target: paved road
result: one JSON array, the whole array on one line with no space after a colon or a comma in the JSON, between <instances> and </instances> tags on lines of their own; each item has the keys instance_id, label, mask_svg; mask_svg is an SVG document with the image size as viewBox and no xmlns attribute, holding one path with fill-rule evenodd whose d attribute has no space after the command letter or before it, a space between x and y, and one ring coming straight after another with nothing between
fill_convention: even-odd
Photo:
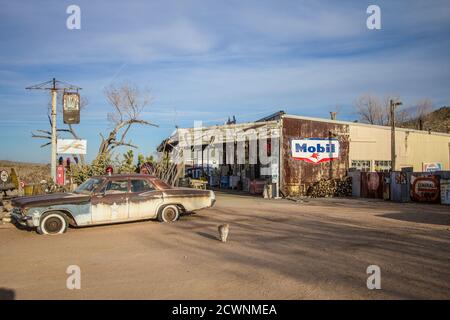
<instances>
[{"instance_id":1,"label":"paved road","mask_svg":"<svg viewBox=\"0 0 450 320\"><path fill-rule=\"evenodd\" d=\"M0 296L21 299L37 298L76 299L142 299L315 299L450 298L450 209L444 206L405 204L349 199L326 199L297 203L287 200L268 200L252 197L220 194L215 207L183 218L175 224L162 224L153 221L74 229L61 236L40 236L33 232L22 231L9 224L0 227ZM66 289L66 267L77 264L81 269L81 290ZM378 265L381 269L381 290L368 290L366 268L370 265ZM217 225L225 222L231 224L229 242L223 244L217 240Z\"/></svg>"}]
</instances>

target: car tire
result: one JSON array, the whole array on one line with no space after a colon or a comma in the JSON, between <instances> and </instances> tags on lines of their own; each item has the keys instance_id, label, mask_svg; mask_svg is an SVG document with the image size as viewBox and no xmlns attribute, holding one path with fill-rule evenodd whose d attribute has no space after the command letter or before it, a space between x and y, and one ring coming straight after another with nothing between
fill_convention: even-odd
<instances>
[{"instance_id":1,"label":"car tire","mask_svg":"<svg viewBox=\"0 0 450 320\"><path fill-rule=\"evenodd\" d=\"M179 218L180 212L179 208L175 205L167 205L165 206L164 206L159 210L157 218L158 218L158 221L163 222L174 222L178 220Z\"/></svg>"},{"instance_id":2,"label":"car tire","mask_svg":"<svg viewBox=\"0 0 450 320\"><path fill-rule=\"evenodd\" d=\"M47 212L42 215L40 221L39 225L37 229L38 234L53 235L61 234L66 232L68 227L68 222L66 217L64 213L56 211Z\"/></svg>"}]
</instances>

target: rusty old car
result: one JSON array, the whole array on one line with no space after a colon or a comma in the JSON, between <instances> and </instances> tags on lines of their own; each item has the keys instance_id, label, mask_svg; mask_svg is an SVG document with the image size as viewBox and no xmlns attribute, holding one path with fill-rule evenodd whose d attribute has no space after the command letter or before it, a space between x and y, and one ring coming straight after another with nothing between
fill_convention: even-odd
<instances>
[{"instance_id":1,"label":"rusty old car","mask_svg":"<svg viewBox=\"0 0 450 320\"><path fill-rule=\"evenodd\" d=\"M172 187L155 177L142 174L130 174L126 175L95 176L85 181L72 193L57 193L26 197L17 197L12 202L13 208L12 217L18 224L36 229L39 234L60 234L66 232L68 225L76 227L151 219L156 219L162 222L172 222L177 221L181 214L213 206L215 202L215 196L214 191Z\"/></svg>"}]
</instances>

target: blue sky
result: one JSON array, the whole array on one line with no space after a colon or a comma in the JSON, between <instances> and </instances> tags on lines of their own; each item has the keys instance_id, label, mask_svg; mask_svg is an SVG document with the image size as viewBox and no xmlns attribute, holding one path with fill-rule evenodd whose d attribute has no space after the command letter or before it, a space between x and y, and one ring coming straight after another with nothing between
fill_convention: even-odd
<instances>
[{"instance_id":1,"label":"blue sky","mask_svg":"<svg viewBox=\"0 0 450 320\"><path fill-rule=\"evenodd\" d=\"M222 123L234 114L239 122L254 120L278 110L300 115L328 117L330 111L340 106L339 118L348 120L357 118L352 107L359 95L369 92L380 96L399 95L407 107L424 98L430 98L436 107L450 104L450 1L192 1L186 0L170 1L24 1L0 0L0 159L42 162L49 162L49 148L40 149L41 140L31 139L31 130L48 128L47 115L49 93L24 90L27 86L55 78L82 86L81 94L89 100L89 106L82 112L81 123L76 128L80 136L88 140L88 158L93 159L99 144L99 133L108 131L107 113L111 110L104 96L104 87L129 81L151 89L154 100L142 117L161 127L135 127L128 137L139 147L138 153L150 154L155 151L155 146L178 126L193 126L194 120L201 120L206 124ZM66 25L66 9L71 3L81 7L81 30L67 30ZM381 30L366 29L367 8L371 3L381 7Z\"/></svg>"}]
</instances>

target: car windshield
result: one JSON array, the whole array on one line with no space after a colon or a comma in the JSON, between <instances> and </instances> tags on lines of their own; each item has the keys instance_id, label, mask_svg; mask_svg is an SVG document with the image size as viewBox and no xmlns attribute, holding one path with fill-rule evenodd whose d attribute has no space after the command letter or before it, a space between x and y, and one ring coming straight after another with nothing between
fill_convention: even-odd
<instances>
[{"instance_id":1,"label":"car windshield","mask_svg":"<svg viewBox=\"0 0 450 320\"><path fill-rule=\"evenodd\" d=\"M103 179L97 178L90 178L79 186L74 192L74 193L85 194L89 194L91 193L102 183Z\"/></svg>"}]
</instances>

